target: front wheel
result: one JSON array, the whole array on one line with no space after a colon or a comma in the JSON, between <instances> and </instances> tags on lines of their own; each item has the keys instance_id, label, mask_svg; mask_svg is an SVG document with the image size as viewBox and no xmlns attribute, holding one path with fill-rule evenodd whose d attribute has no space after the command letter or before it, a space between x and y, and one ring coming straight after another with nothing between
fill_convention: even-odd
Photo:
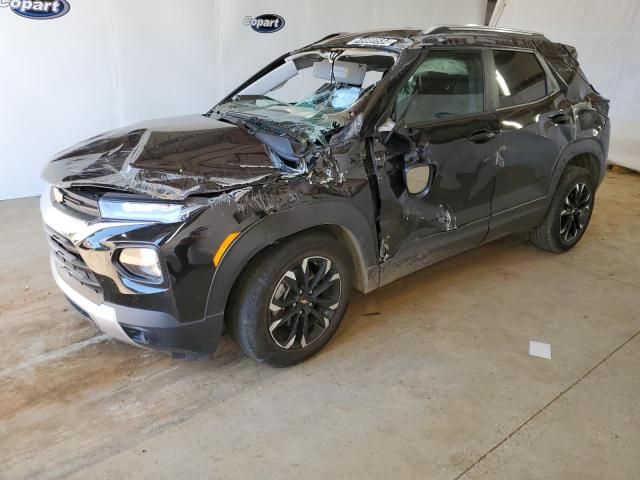
<instances>
[{"instance_id":1,"label":"front wheel","mask_svg":"<svg viewBox=\"0 0 640 480\"><path fill-rule=\"evenodd\" d=\"M239 280L231 302L228 323L231 336L246 354L257 360L279 367L292 365L304 361L323 347L334 334L346 310L351 287L351 263L348 256L335 237L327 232L317 232L297 235L265 250L252 260Z\"/></svg>"},{"instance_id":2,"label":"front wheel","mask_svg":"<svg viewBox=\"0 0 640 480\"><path fill-rule=\"evenodd\" d=\"M563 174L555 193L546 216L542 223L531 231L530 238L533 244L543 249L557 253L568 250L575 246L582 237L588 226L592 213L594 202L595 188L593 179L586 169L575 166L568 166Z\"/></svg>"}]
</instances>

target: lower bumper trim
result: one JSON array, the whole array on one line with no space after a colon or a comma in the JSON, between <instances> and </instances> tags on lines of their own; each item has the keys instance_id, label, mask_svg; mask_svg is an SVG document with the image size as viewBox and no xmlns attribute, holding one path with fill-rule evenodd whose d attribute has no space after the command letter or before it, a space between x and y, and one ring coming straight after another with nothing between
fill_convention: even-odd
<instances>
[{"instance_id":1,"label":"lower bumper trim","mask_svg":"<svg viewBox=\"0 0 640 480\"><path fill-rule=\"evenodd\" d=\"M141 346L129 338L118 322L115 310L110 306L102 304L100 305L92 302L76 291L61 278L52 259L51 263L51 267L54 279L57 285L67 297L72 302L85 312L101 331L115 339L136 346Z\"/></svg>"}]
</instances>

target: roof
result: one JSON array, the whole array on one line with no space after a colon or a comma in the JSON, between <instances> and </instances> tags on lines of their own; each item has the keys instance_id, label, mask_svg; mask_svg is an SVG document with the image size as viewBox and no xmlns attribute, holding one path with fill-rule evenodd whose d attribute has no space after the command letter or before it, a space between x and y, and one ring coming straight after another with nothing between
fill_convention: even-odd
<instances>
[{"instance_id":1,"label":"roof","mask_svg":"<svg viewBox=\"0 0 640 480\"><path fill-rule=\"evenodd\" d=\"M417 45L450 44L459 43L462 38L466 39L464 43L470 43L483 45L488 44L494 44L498 38L503 43L512 43L517 44L523 41L532 40L542 41L547 40L543 34L537 32L497 27L491 27L479 25L441 25L429 27L425 29L413 28L400 28L384 30L377 30L354 33L336 33L328 36L314 43L329 47L351 45L357 42L361 43L354 46L375 46L389 50L398 51ZM385 39L393 41L387 45L374 43ZM473 41L469 41L469 37L473 37Z\"/></svg>"},{"instance_id":2,"label":"roof","mask_svg":"<svg viewBox=\"0 0 640 480\"><path fill-rule=\"evenodd\" d=\"M425 35L450 34L501 35L518 35L543 37L544 35L538 32L500 27L493 27L481 25L467 24L469 25L445 25L429 27L421 32Z\"/></svg>"},{"instance_id":3,"label":"roof","mask_svg":"<svg viewBox=\"0 0 640 480\"><path fill-rule=\"evenodd\" d=\"M360 40L368 40L372 42L378 39L383 39L392 40L394 43L387 45L376 45L389 50L399 51L414 45L421 34L421 30L417 28L404 28L402 29L376 30L352 33L336 33L323 38L314 44L322 44L322 46L333 47L331 46L341 47ZM367 46L365 45L353 45L356 46Z\"/></svg>"}]
</instances>

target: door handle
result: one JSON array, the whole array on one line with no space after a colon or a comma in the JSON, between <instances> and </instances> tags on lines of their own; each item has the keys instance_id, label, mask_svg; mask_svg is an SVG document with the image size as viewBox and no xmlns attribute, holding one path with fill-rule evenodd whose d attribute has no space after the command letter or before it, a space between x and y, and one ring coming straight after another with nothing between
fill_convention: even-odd
<instances>
[{"instance_id":1,"label":"door handle","mask_svg":"<svg viewBox=\"0 0 640 480\"><path fill-rule=\"evenodd\" d=\"M559 113L549 117L552 122L558 125L566 125L571 123L572 118L568 115L564 113Z\"/></svg>"},{"instance_id":2,"label":"door handle","mask_svg":"<svg viewBox=\"0 0 640 480\"><path fill-rule=\"evenodd\" d=\"M478 143L482 143L488 141L496 136L495 132L489 129L482 129L469 134L468 138L471 142Z\"/></svg>"}]
</instances>

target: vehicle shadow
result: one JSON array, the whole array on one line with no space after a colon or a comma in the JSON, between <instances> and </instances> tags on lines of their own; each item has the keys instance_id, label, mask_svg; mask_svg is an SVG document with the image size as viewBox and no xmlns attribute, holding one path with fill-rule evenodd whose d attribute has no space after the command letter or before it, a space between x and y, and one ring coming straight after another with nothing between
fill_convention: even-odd
<instances>
[{"instance_id":1,"label":"vehicle shadow","mask_svg":"<svg viewBox=\"0 0 640 480\"><path fill-rule=\"evenodd\" d=\"M527 234L514 234L447 259L408 275L366 295L353 290L349 308L333 340L327 347L336 346L349 341L350 336L362 334L375 325L390 322L399 322L403 320L397 317L397 312L402 306L411 305L416 309L433 310L445 310L448 299L444 299L444 294L449 293L466 277L472 276L477 283L494 278L497 271L502 279L512 279L519 274L515 273L526 263L542 261L554 255L540 250L529 243Z\"/></svg>"}]
</instances>

